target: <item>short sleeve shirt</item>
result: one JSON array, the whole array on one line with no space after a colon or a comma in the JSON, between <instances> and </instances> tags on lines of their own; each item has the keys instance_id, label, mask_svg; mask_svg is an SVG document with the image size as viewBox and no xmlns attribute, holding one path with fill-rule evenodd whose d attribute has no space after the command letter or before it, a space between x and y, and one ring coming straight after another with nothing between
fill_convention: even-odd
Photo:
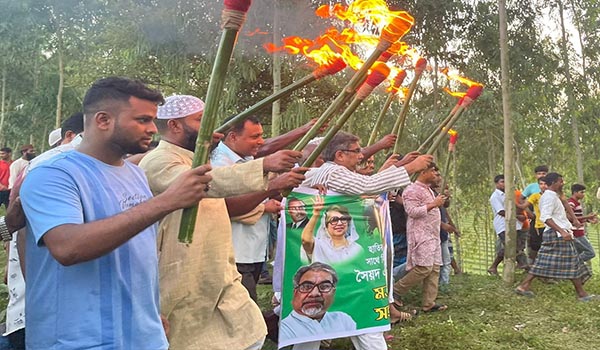
<instances>
[{"instance_id":1,"label":"short sleeve shirt","mask_svg":"<svg viewBox=\"0 0 600 350\"><path fill-rule=\"evenodd\" d=\"M29 350L48 349L142 349L155 350L168 348L168 343L160 320L158 290L158 272L156 248L156 224L150 226L111 252L99 258L69 266L63 266L52 256L43 241L44 235L51 229L66 224L82 224L111 217L129 209L149 199L152 195L143 172L136 166L126 162L121 166L111 166L77 151L59 154L28 173L21 191L21 197L27 220L28 231L26 252L27 260L27 271L26 314L27 322L26 345Z\"/></svg>"}]
</instances>

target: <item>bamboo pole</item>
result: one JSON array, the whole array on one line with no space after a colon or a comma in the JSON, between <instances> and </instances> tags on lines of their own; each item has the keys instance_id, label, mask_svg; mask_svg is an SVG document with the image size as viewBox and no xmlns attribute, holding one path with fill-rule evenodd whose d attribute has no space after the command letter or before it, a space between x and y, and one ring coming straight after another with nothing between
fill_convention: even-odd
<instances>
[{"instance_id":1,"label":"bamboo pole","mask_svg":"<svg viewBox=\"0 0 600 350\"><path fill-rule=\"evenodd\" d=\"M345 86L342 91L333 102L315 123L312 127L297 144L293 150L300 151L307 145L309 141L317 135L320 129L330 118L348 99L364 81L368 73L368 71L380 57L387 50L404 35L408 32L414 20L411 18L394 17L390 23L383 29L377 46L373 52Z\"/></svg>"},{"instance_id":2,"label":"bamboo pole","mask_svg":"<svg viewBox=\"0 0 600 350\"><path fill-rule=\"evenodd\" d=\"M379 129L381 126L382 121L395 97L397 96L399 89L407 75L405 71L401 70L395 77L391 87L391 90L386 100L384 105L377 118L373 129L370 136L367 146L371 145L375 142Z\"/></svg>"},{"instance_id":3,"label":"bamboo pole","mask_svg":"<svg viewBox=\"0 0 600 350\"><path fill-rule=\"evenodd\" d=\"M417 151L421 152L424 151L428 144L431 143L437 134L438 130L445 130L445 128L448 123L460 105L458 103L451 111L445 119L440 124L440 125L433 130L428 138L421 144L417 150Z\"/></svg>"},{"instance_id":4,"label":"bamboo pole","mask_svg":"<svg viewBox=\"0 0 600 350\"><path fill-rule=\"evenodd\" d=\"M251 0L224 0L224 8L222 14L223 21L222 26L223 30L212 71L205 103L205 108L197 139L192 166L193 168L201 165L207 163L209 155L213 131L215 127L220 100L227 73L228 67L235 45L238 33L245 20L246 14L251 4ZM183 210L178 238L180 242L187 243L191 243L193 238L194 228L198 210L198 203L194 206Z\"/></svg>"},{"instance_id":5,"label":"bamboo pole","mask_svg":"<svg viewBox=\"0 0 600 350\"><path fill-rule=\"evenodd\" d=\"M448 182L449 172L450 160L454 152L455 146L457 139L457 134L455 131L454 133L450 133L450 138L448 146L448 153L445 164L444 168L442 184L440 188L441 193L445 192L446 185Z\"/></svg>"},{"instance_id":6,"label":"bamboo pole","mask_svg":"<svg viewBox=\"0 0 600 350\"><path fill-rule=\"evenodd\" d=\"M234 117L215 130L215 132L222 133L226 131L232 126L252 115L259 110L280 99L288 96L297 90L307 85L328 75L332 75L344 69L346 66L345 62L341 59L337 59L328 65L319 67L310 74L263 99Z\"/></svg>"},{"instance_id":7,"label":"bamboo pole","mask_svg":"<svg viewBox=\"0 0 600 350\"><path fill-rule=\"evenodd\" d=\"M415 65L415 75L411 83L408 91L405 97L401 112L392 130L392 134L396 134L397 138L393 150L392 154L396 154L399 152L400 142L403 131L408 110L413 95L419 80L421 76L427 65L427 61L423 57L420 57Z\"/></svg>"},{"instance_id":8,"label":"bamboo pole","mask_svg":"<svg viewBox=\"0 0 600 350\"><path fill-rule=\"evenodd\" d=\"M474 85L470 87L465 96L459 103L460 104L458 108L452 117L451 117L446 126L445 129L435 131L434 134L438 134L429 148L426 153L429 154L433 154L441 142L444 137L446 133L446 129L451 129L458 119L464 110L478 98L482 92L484 86L478 85Z\"/></svg>"},{"instance_id":9,"label":"bamboo pole","mask_svg":"<svg viewBox=\"0 0 600 350\"><path fill-rule=\"evenodd\" d=\"M321 142L308 157L302 165L304 167L310 167L312 164L325 148L331 140L344 125L351 115L362 102L373 90L376 87L388 76L390 71L388 66L382 62L376 62L373 66L373 70L365 82L360 88L353 100L336 122L328 131Z\"/></svg>"}]
</instances>

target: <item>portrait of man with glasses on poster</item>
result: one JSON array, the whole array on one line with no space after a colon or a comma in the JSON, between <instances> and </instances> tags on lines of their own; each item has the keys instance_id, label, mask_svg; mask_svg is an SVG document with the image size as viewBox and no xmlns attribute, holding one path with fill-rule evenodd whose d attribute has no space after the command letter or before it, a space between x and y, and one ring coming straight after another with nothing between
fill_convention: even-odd
<instances>
[{"instance_id":1,"label":"portrait of man with glasses on poster","mask_svg":"<svg viewBox=\"0 0 600 350\"><path fill-rule=\"evenodd\" d=\"M349 337L353 339L363 334L386 331L390 328L388 301L388 274L385 269L386 245L384 237L391 234L391 227L377 224L378 230L373 230L371 216L382 217L387 212L386 201L366 200L364 196L342 195L330 192L323 194L313 189L295 189L283 212L280 227L284 232L281 237L284 243L282 249L283 270L281 296L281 319L279 331L279 348L292 345L294 350L318 349L320 340ZM303 228L294 228L288 224L300 221L299 208L308 221ZM387 220L375 220L383 224Z\"/></svg>"},{"instance_id":2,"label":"portrait of man with glasses on poster","mask_svg":"<svg viewBox=\"0 0 600 350\"><path fill-rule=\"evenodd\" d=\"M347 313L339 311L328 311L334 301L338 279L337 273L329 264L315 262L309 265L301 267L296 273L293 280L294 288L292 303L293 309L289 315L280 322L280 340L301 339L313 336L343 334L348 331L356 330L356 323Z\"/></svg>"}]
</instances>

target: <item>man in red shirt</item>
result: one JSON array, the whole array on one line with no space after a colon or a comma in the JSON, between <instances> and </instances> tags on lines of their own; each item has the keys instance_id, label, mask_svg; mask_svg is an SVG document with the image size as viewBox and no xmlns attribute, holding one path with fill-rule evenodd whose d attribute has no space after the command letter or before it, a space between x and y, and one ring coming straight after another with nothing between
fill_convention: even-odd
<instances>
[{"instance_id":1,"label":"man in red shirt","mask_svg":"<svg viewBox=\"0 0 600 350\"><path fill-rule=\"evenodd\" d=\"M593 213L584 216L582 206L579 202L584 198L586 186L579 184L573 184L571 187L572 196L568 199L568 203L571 207L578 220L583 224L588 222L595 223L597 222L597 215ZM585 226L581 226L581 227L573 229L574 240L575 246L579 254L580 259L585 262L590 260L595 257L595 253L594 249L586 235Z\"/></svg>"},{"instance_id":2,"label":"man in red shirt","mask_svg":"<svg viewBox=\"0 0 600 350\"><path fill-rule=\"evenodd\" d=\"M3 203L6 209L8 207L10 190L9 189L9 185L10 165L12 162L11 154L12 156L12 150L7 147L0 149L0 207Z\"/></svg>"}]
</instances>

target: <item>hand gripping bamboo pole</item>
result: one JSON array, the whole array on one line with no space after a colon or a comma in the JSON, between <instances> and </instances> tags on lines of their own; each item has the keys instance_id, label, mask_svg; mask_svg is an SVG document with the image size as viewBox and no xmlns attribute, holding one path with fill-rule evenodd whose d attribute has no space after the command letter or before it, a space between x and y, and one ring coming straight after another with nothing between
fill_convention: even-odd
<instances>
[{"instance_id":1,"label":"hand gripping bamboo pole","mask_svg":"<svg viewBox=\"0 0 600 350\"><path fill-rule=\"evenodd\" d=\"M207 163L209 155L213 132L217 118L217 113L229 64L236 41L238 33L245 20L246 14L251 4L251 0L224 0L224 8L222 12L222 26L223 30L209 83L205 104L205 108L197 138L192 167L197 167L203 164ZM193 235L198 209L198 203L194 206L183 210L179 233L178 237L180 242L187 243L192 243Z\"/></svg>"}]
</instances>

